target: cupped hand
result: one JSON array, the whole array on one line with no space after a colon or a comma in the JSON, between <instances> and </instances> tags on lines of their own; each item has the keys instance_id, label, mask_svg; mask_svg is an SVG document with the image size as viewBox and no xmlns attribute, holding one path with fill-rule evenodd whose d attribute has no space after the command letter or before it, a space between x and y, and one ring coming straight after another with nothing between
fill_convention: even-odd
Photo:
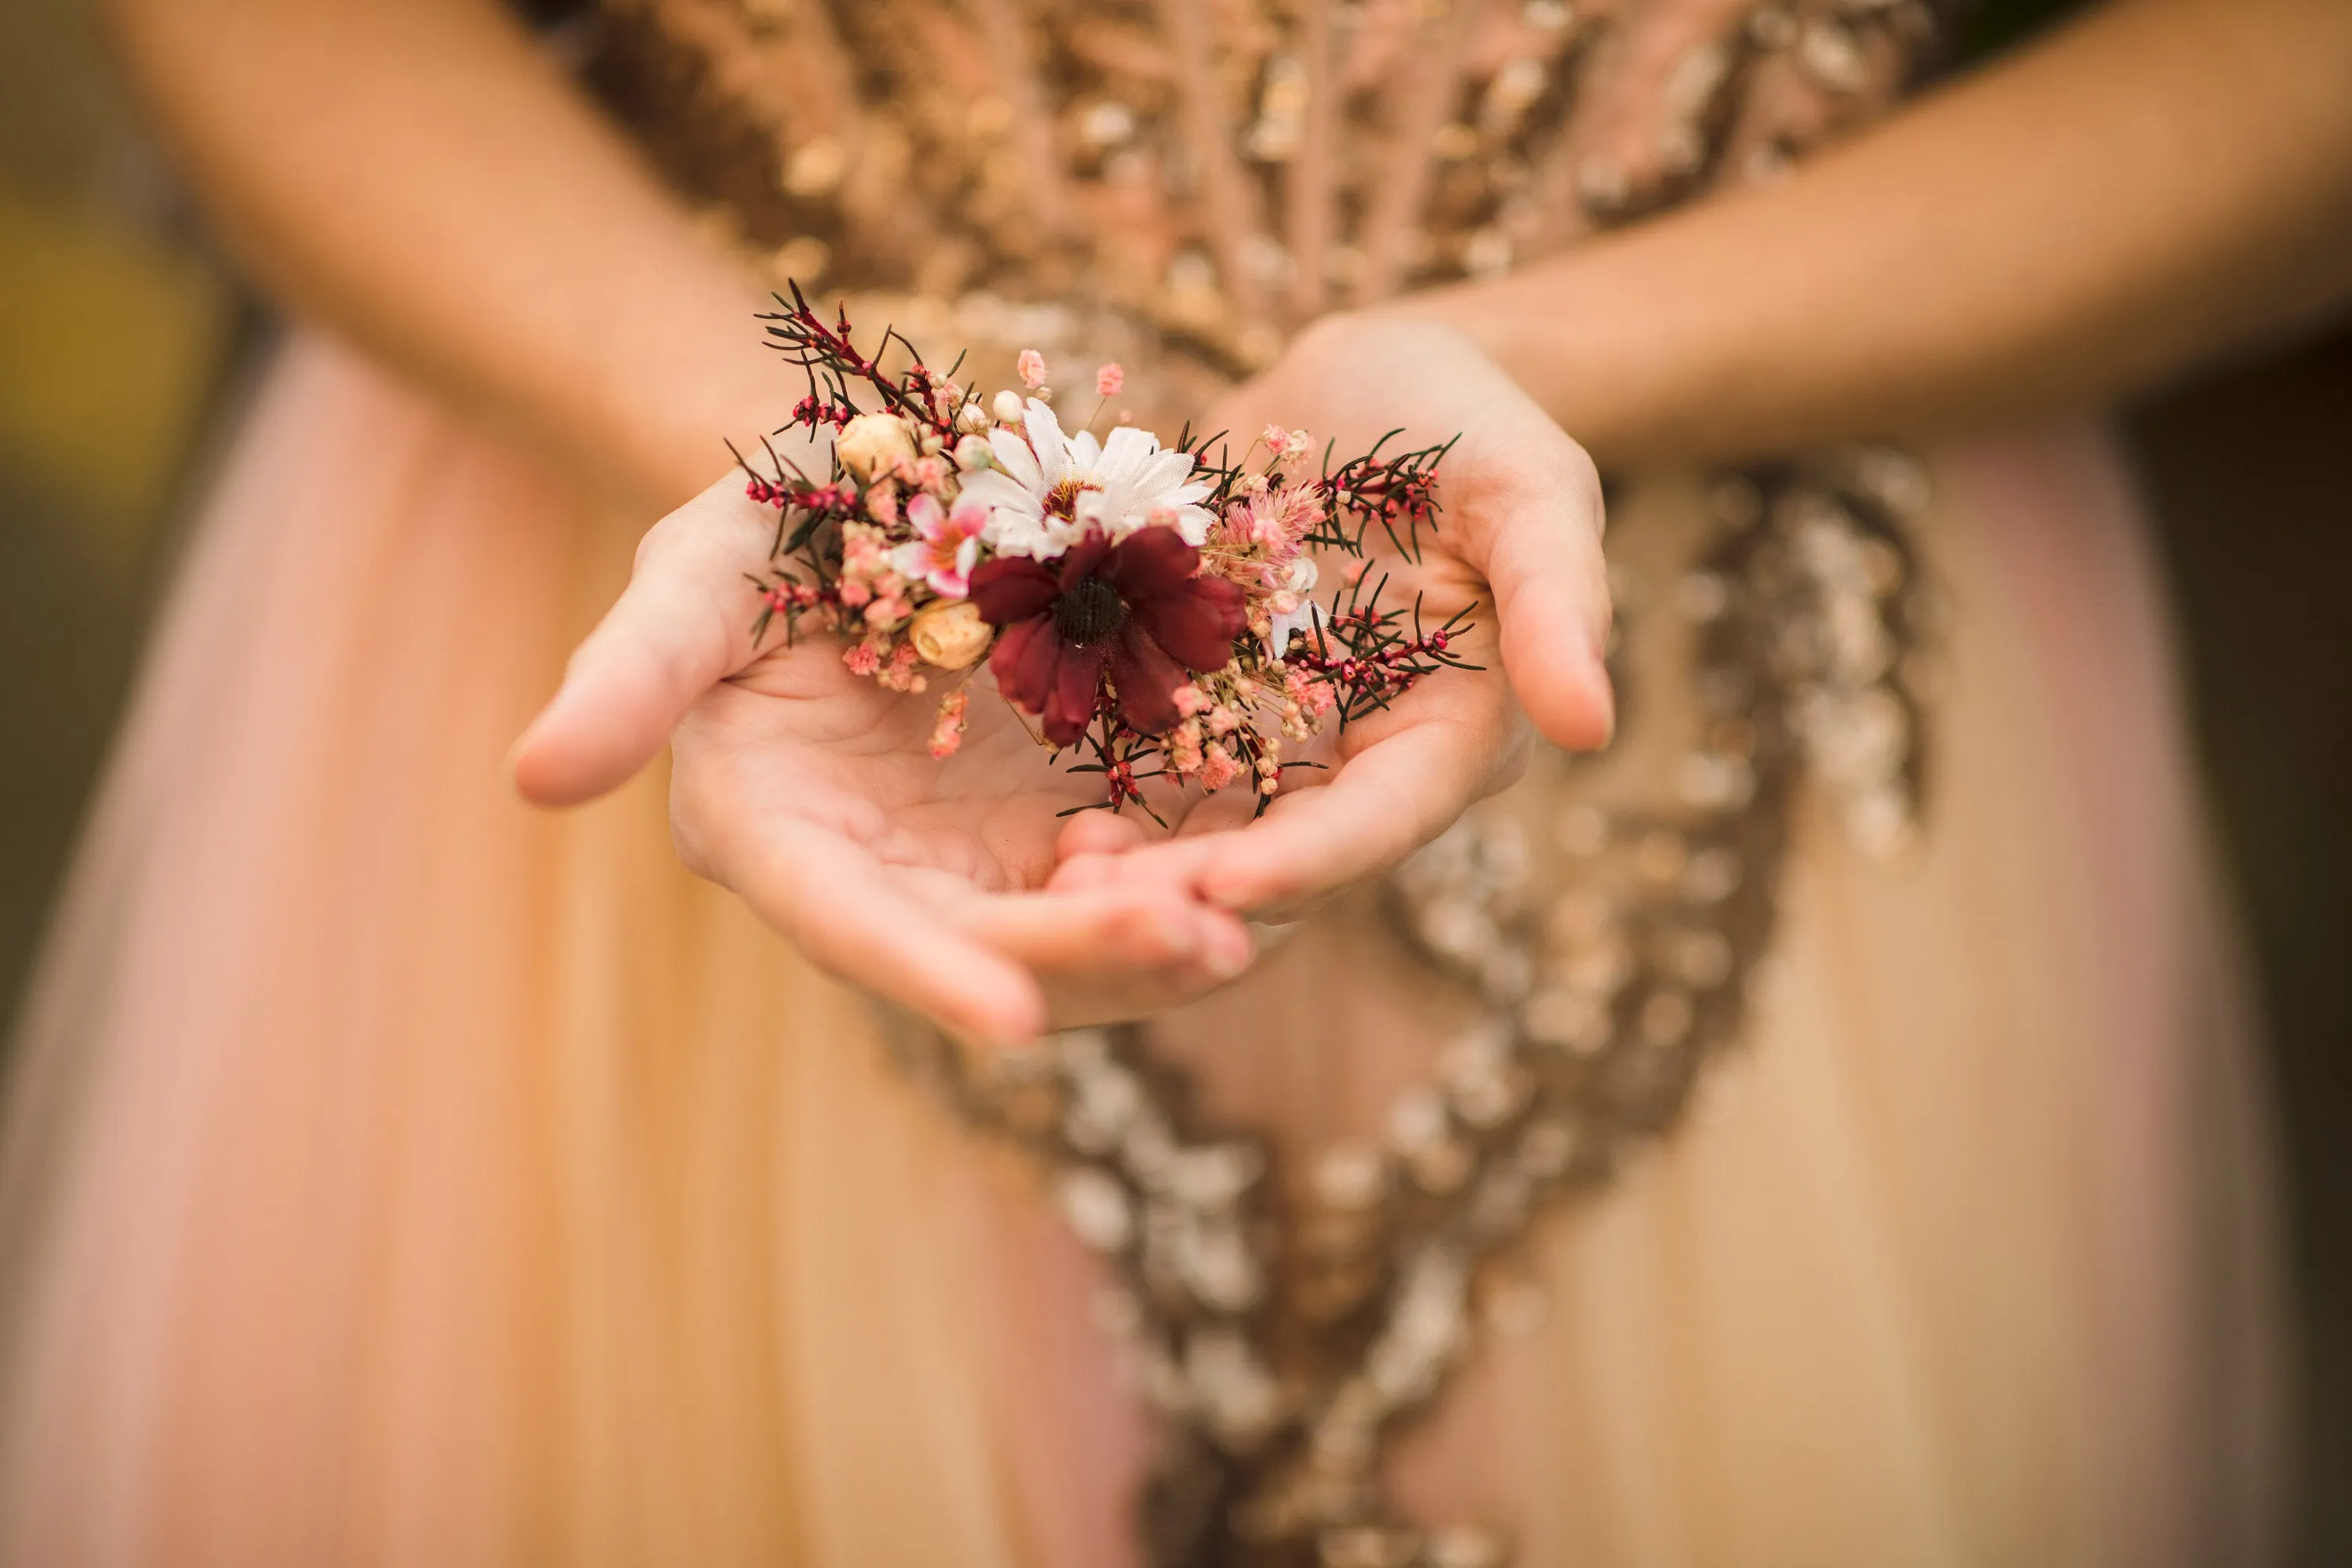
<instances>
[{"instance_id":1,"label":"cupped hand","mask_svg":"<svg viewBox=\"0 0 2352 1568\"><path fill-rule=\"evenodd\" d=\"M1100 775L1070 773L1041 748L981 672L930 672L927 693L896 693L844 668L838 637L807 628L788 643L779 624L756 647L751 633L760 602L745 575L765 565L775 513L746 498L734 474L660 521L640 545L630 586L572 659L562 689L516 747L517 787L541 805L572 805L617 786L674 739L671 809L675 839L688 867L733 890L824 969L982 1042L1015 1043L1045 1028L1136 1016L1191 999L1245 968L1253 945L1240 921L1162 885L1045 890L1067 810L1102 799ZM964 742L944 762L929 752L939 700L949 682L972 679Z\"/></svg>"},{"instance_id":2,"label":"cupped hand","mask_svg":"<svg viewBox=\"0 0 2352 1568\"><path fill-rule=\"evenodd\" d=\"M1585 453L1466 337L1436 322L1375 317L1331 317L1304 331L1276 365L1215 410L1205 428L1233 430L1236 449L1269 423L1308 429L1318 452L1328 439L1340 458L1365 451L1394 431L1391 450L1456 440L1437 468L1438 526L1422 532L1417 555L1370 530L1365 583L1386 581L1381 605L1408 609L1418 598L1426 626L1467 610L1471 625L1448 650L1480 668L1439 668L1391 704L1322 738L1322 768L1286 767L1279 795L1253 821L1254 801L1234 791L1211 797L1185 816L1176 837L1155 841L1133 822L1097 819L1073 825L1050 887L1073 892L1160 885L1257 919L1286 919L1339 889L1386 870L1518 773L1532 727L1565 749L1601 747L1613 730L1613 700L1602 661L1611 610L1601 542L1603 517L1599 481ZM1320 560L1326 604L1345 557Z\"/></svg>"}]
</instances>

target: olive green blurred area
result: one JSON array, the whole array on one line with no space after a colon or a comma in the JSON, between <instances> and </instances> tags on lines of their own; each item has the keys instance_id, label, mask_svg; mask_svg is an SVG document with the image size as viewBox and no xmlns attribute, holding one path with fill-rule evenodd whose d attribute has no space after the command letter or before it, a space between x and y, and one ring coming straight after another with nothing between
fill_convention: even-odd
<instances>
[{"instance_id":1,"label":"olive green blurred area","mask_svg":"<svg viewBox=\"0 0 2352 1568\"><path fill-rule=\"evenodd\" d=\"M0 0L0 1017L14 1007L190 505L229 429L265 320L213 255L112 78L85 0ZM2340 332L2205 375L2131 412L2130 423L2170 563L2204 764L2274 1027L2273 1072L2295 1223L2298 1283L2307 1331L2303 1375L2306 1498L2299 1563L2352 1563L2352 334ZM1975 25L1980 47L2003 45L2043 20L2051 0L1988 0Z\"/></svg>"},{"instance_id":2,"label":"olive green blurred area","mask_svg":"<svg viewBox=\"0 0 2352 1568\"><path fill-rule=\"evenodd\" d=\"M250 311L204 249L153 150L138 132L83 0L0 0L0 999L14 1000L99 758L113 725L191 468L205 447Z\"/></svg>"}]
</instances>

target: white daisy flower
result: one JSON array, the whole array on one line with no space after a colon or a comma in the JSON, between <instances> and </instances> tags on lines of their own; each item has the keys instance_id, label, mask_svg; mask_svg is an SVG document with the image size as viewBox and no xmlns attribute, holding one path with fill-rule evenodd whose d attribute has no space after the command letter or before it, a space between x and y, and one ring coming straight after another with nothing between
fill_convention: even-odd
<instances>
[{"instance_id":1,"label":"white daisy flower","mask_svg":"<svg viewBox=\"0 0 2352 1568\"><path fill-rule=\"evenodd\" d=\"M997 428L988 435L994 467L963 475L961 495L983 500L992 510L982 540L1000 553L1045 558L1056 556L1094 527L1117 542L1164 512L1189 544L1203 543L1213 519L1200 503L1213 487L1190 479L1195 461L1188 452L1162 450L1156 436L1137 427L1119 426L1099 444L1089 431L1066 437L1049 406L1033 398L1025 405L1022 431Z\"/></svg>"}]
</instances>

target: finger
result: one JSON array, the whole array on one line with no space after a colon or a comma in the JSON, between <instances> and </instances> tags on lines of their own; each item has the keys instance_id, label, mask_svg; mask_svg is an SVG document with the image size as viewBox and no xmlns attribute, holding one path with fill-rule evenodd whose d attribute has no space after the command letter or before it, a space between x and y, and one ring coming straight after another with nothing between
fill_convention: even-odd
<instances>
[{"instance_id":1,"label":"finger","mask_svg":"<svg viewBox=\"0 0 2352 1568\"><path fill-rule=\"evenodd\" d=\"M744 496L740 474L730 475L655 526L640 546L631 580L621 597L572 657L562 687L518 742L511 762L516 785L528 800L545 805L573 805L617 787L653 757L701 693L750 660L756 608L743 578L764 560L773 527L772 512Z\"/></svg>"},{"instance_id":2,"label":"finger","mask_svg":"<svg viewBox=\"0 0 2352 1568\"><path fill-rule=\"evenodd\" d=\"M1117 982L1129 976L1183 967L1199 967L1220 981L1241 973L1254 954L1254 944L1244 925L1225 910L1202 906L1173 889L1129 885L1067 892L1053 891L977 896L951 913L961 930L1037 974Z\"/></svg>"},{"instance_id":3,"label":"finger","mask_svg":"<svg viewBox=\"0 0 2352 1568\"><path fill-rule=\"evenodd\" d=\"M1071 891L1114 886L1191 888L1207 852L1206 839L1244 827L1257 816L1257 795L1248 791L1227 789L1206 795L1188 811L1172 836L1153 839L1137 825L1137 838L1097 851L1082 846L1059 862L1046 883L1049 889ZM1148 857L1135 853L1145 843L1151 847ZM1297 776L1304 778L1310 770L1300 769Z\"/></svg>"},{"instance_id":4,"label":"finger","mask_svg":"<svg viewBox=\"0 0 2352 1568\"><path fill-rule=\"evenodd\" d=\"M1110 888L1162 888L1188 890L1194 885L1196 872L1204 860L1204 851L1197 837L1186 836L1161 841L1146 848L1121 854L1088 854L1073 857L1057 866L1046 883L1046 890L1057 892L1087 892Z\"/></svg>"},{"instance_id":5,"label":"finger","mask_svg":"<svg viewBox=\"0 0 2352 1568\"><path fill-rule=\"evenodd\" d=\"M968 900L957 917L970 933L1024 964L1043 985L1053 1027L1065 1028L1138 1018L1190 1003L1243 973L1255 957L1255 942L1244 924L1223 911L1207 908L1172 888L1120 887L1072 894L1052 892L986 895Z\"/></svg>"},{"instance_id":6,"label":"finger","mask_svg":"<svg viewBox=\"0 0 2352 1568\"><path fill-rule=\"evenodd\" d=\"M824 969L879 996L911 1007L963 1037L995 1046L1014 1046L1034 1038L1046 1024L1045 1000L1036 981L1018 963L959 928L935 902L910 894L903 871L888 867L847 838L803 819L770 817L731 835L714 860L719 879Z\"/></svg>"},{"instance_id":7,"label":"finger","mask_svg":"<svg viewBox=\"0 0 2352 1568\"><path fill-rule=\"evenodd\" d=\"M1093 810L1080 812L1068 819L1057 837L1055 851L1057 860L1066 860L1074 857L1118 854L1145 842L1148 835L1139 820L1106 811Z\"/></svg>"},{"instance_id":8,"label":"finger","mask_svg":"<svg viewBox=\"0 0 2352 1568\"><path fill-rule=\"evenodd\" d=\"M1302 907L1357 882L1382 874L1450 825L1468 803L1507 780L1511 772L1464 726L1450 721L1426 721L1408 727L1355 754L1327 783L1281 796L1263 817L1242 829L1141 848L1119 858L1120 874L1131 883L1155 877L1175 879L1209 903L1262 921L1290 918Z\"/></svg>"},{"instance_id":9,"label":"finger","mask_svg":"<svg viewBox=\"0 0 2352 1568\"><path fill-rule=\"evenodd\" d=\"M1598 479L1582 450L1562 437L1559 461L1543 465L1546 485L1521 484L1480 503L1489 521L1465 540L1465 552L1492 590L1505 670L1522 706L1543 735L1566 750L1589 750L1606 745L1614 731L1614 700L1604 662L1612 612L1602 546L1602 504Z\"/></svg>"}]
</instances>

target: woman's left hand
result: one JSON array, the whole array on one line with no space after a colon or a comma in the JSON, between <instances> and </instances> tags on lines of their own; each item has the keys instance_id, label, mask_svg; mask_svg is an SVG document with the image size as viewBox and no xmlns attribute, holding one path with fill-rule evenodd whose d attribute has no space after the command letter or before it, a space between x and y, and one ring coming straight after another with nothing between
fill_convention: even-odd
<instances>
[{"instance_id":1,"label":"woman's left hand","mask_svg":"<svg viewBox=\"0 0 2352 1568\"><path fill-rule=\"evenodd\" d=\"M1465 608L1473 624L1449 650L1480 669L1440 668L1384 710L1349 722L1327 749L1326 770L1287 768L1274 803L1253 822L1254 797L1213 795L1186 816L1177 837L1150 843L1139 825L1097 812L1072 824L1051 887L1068 889L1169 880L1216 906L1264 919L1287 918L1342 887L1381 873L1443 831L1472 804L1511 782L1524 764L1530 726L1568 750L1597 749L1612 735L1614 704L1602 660L1611 611L1601 543L1603 518L1598 477L1582 449L1465 336L1432 321L1336 316L1307 329L1273 369L1231 395L1203 427L1233 432L1237 448L1269 423L1303 427L1340 452L1362 452L1391 433L1408 448L1458 438L1437 469L1438 527L1422 534L1416 558L1370 531L1367 584L1388 577L1382 605L1409 608L1420 597L1432 626ZM1323 560L1327 591L1341 558Z\"/></svg>"}]
</instances>

